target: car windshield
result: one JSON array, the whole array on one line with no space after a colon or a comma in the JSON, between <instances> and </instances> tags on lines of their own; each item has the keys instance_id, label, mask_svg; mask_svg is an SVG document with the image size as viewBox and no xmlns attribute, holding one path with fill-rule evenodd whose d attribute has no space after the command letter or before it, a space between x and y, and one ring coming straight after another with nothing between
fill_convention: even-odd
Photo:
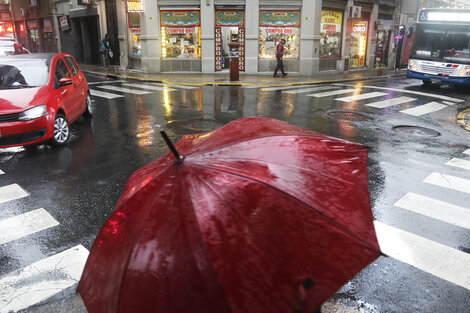
<instances>
[{"instance_id":1,"label":"car windshield","mask_svg":"<svg viewBox=\"0 0 470 313\"><path fill-rule=\"evenodd\" d=\"M411 57L421 59L445 62L454 62L470 64L470 25L426 24L418 24L416 31L416 38L411 51Z\"/></svg>"},{"instance_id":2,"label":"car windshield","mask_svg":"<svg viewBox=\"0 0 470 313\"><path fill-rule=\"evenodd\" d=\"M42 86L47 83L49 75L49 69L46 60L0 60L0 89L24 88Z\"/></svg>"}]
</instances>

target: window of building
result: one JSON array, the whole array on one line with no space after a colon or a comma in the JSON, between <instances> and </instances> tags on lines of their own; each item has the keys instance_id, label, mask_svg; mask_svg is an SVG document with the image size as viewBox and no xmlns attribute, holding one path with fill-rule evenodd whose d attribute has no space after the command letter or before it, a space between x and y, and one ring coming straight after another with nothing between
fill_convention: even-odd
<instances>
[{"instance_id":1,"label":"window of building","mask_svg":"<svg viewBox=\"0 0 470 313\"><path fill-rule=\"evenodd\" d=\"M262 11L260 13L259 38L259 58L274 59L276 52L276 47L281 39L286 39L284 58L299 58L300 40L300 11Z\"/></svg>"},{"instance_id":2,"label":"window of building","mask_svg":"<svg viewBox=\"0 0 470 313\"><path fill-rule=\"evenodd\" d=\"M161 29L162 51L162 58L201 58L200 33L200 18L199 11L186 11L176 10L174 11L161 11Z\"/></svg>"},{"instance_id":3,"label":"window of building","mask_svg":"<svg viewBox=\"0 0 470 313\"><path fill-rule=\"evenodd\" d=\"M322 10L321 18L320 35L321 36L320 43L320 58L341 58L342 27L343 19L343 12L339 11L331 10Z\"/></svg>"},{"instance_id":4,"label":"window of building","mask_svg":"<svg viewBox=\"0 0 470 313\"><path fill-rule=\"evenodd\" d=\"M129 52L131 56L131 57L135 57L139 58L142 56L140 36L140 14L138 13L128 13L129 35Z\"/></svg>"}]
</instances>

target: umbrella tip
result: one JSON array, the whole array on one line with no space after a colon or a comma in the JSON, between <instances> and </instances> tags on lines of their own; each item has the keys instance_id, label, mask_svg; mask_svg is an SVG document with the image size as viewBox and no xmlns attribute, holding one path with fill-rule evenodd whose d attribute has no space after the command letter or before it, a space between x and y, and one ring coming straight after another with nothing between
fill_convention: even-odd
<instances>
[{"instance_id":1,"label":"umbrella tip","mask_svg":"<svg viewBox=\"0 0 470 313\"><path fill-rule=\"evenodd\" d=\"M178 163L182 163L184 159L184 156L180 155L178 151L176 149L174 145L169 138L165 131L161 130L160 133L168 147L175 157L175 162Z\"/></svg>"}]
</instances>

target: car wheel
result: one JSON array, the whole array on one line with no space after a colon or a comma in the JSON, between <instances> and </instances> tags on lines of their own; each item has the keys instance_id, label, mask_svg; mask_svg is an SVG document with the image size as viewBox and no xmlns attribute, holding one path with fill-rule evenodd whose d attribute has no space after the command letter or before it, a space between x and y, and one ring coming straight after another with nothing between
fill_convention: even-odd
<instances>
[{"instance_id":1,"label":"car wheel","mask_svg":"<svg viewBox=\"0 0 470 313\"><path fill-rule=\"evenodd\" d=\"M70 127L68 122L66 118L62 113L58 113L55 118L54 123L54 132L53 136L50 141L50 144L54 146L61 146L65 144L68 140L70 137Z\"/></svg>"},{"instance_id":2,"label":"car wheel","mask_svg":"<svg viewBox=\"0 0 470 313\"><path fill-rule=\"evenodd\" d=\"M90 93L88 91L86 99L86 109L83 115L86 117L91 117L93 113L93 104Z\"/></svg>"}]
</instances>

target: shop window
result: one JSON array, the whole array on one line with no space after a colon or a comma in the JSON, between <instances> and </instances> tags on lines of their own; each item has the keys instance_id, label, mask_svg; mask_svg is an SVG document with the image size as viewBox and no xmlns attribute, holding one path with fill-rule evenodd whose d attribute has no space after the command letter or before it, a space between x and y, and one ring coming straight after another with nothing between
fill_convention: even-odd
<instances>
[{"instance_id":1,"label":"shop window","mask_svg":"<svg viewBox=\"0 0 470 313\"><path fill-rule=\"evenodd\" d=\"M200 20L199 11L184 11L180 10L170 11L161 11L161 29L162 51L162 58L201 58L200 33Z\"/></svg>"},{"instance_id":2,"label":"shop window","mask_svg":"<svg viewBox=\"0 0 470 313\"><path fill-rule=\"evenodd\" d=\"M350 63L351 67L364 67L366 61L367 41L368 25L368 21L353 21L351 25L351 30L350 53Z\"/></svg>"},{"instance_id":3,"label":"shop window","mask_svg":"<svg viewBox=\"0 0 470 313\"><path fill-rule=\"evenodd\" d=\"M321 20L320 41L320 58L340 58L341 56L342 29L343 15L342 11L327 10L322 10Z\"/></svg>"},{"instance_id":4,"label":"shop window","mask_svg":"<svg viewBox=\"0 0 470 313\"><path fill-rule=\"evenodd\" d=\"M276 52L276 47L281 39L286 39L284 58L288 59L291 58L299 58L300 40L300 11L260 11L259 43L259 58L274 59Z\"/></svg>"},{"instance_id":5,"label":"shop window","mask_svg":"<svg viewBox=\"0 0 470 313\"><path fill-rule=\"evenodd\" d=\"M131 57L134 57L139 58L142 56L140 36L140 14L138 13L128 13L129 33L129 50Z\"/></svg>"}]
</instances>

